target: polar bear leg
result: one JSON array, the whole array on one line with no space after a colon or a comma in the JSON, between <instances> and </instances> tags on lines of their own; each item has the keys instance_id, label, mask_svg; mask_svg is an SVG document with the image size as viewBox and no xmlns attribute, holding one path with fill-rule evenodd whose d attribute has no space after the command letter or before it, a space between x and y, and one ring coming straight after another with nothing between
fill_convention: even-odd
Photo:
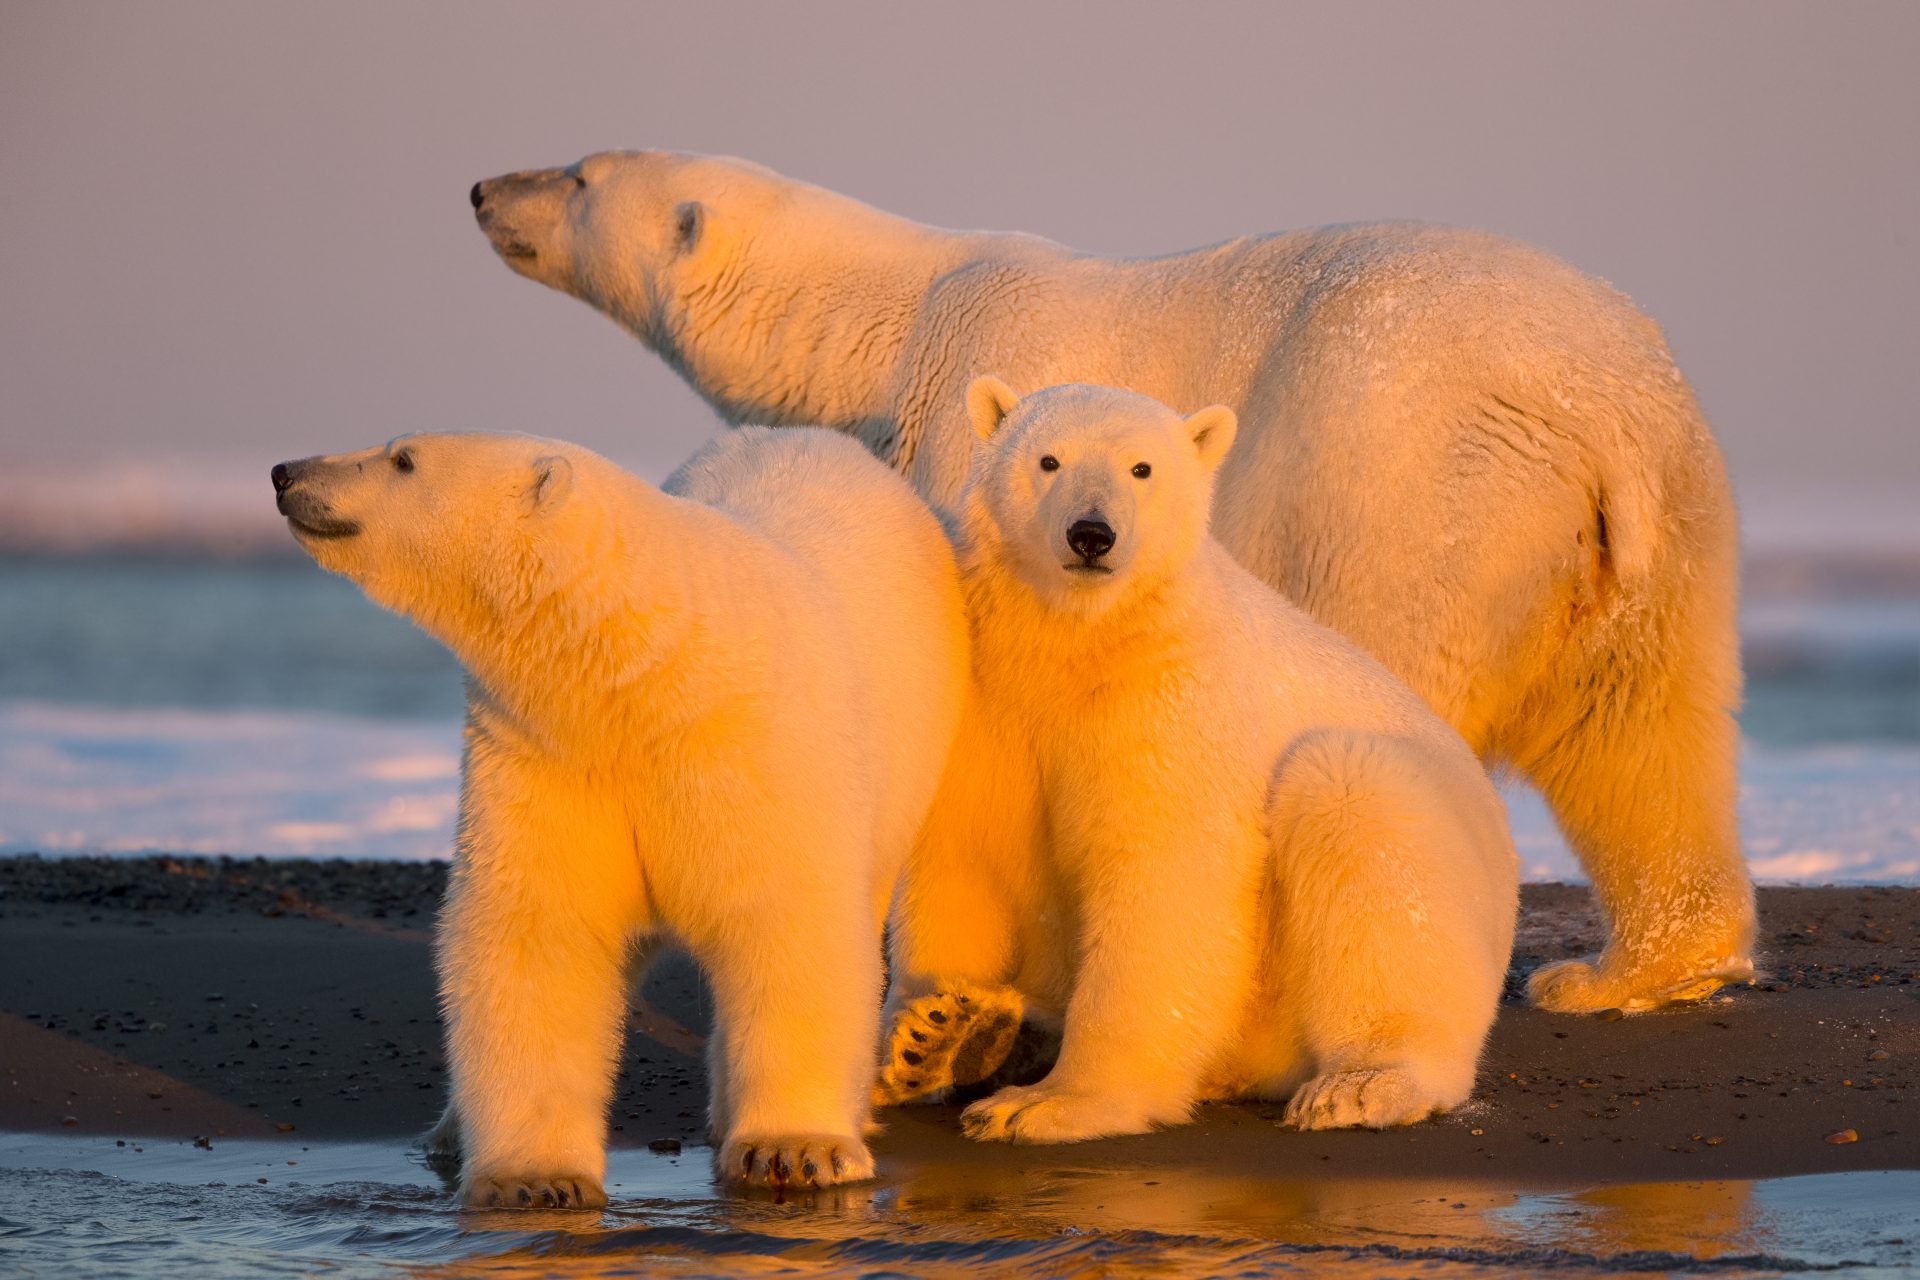
<instances>
[{"instance_id":1,"label":"polar bear leg","mask_svg":"<svg viewBox=\"0 0 1920 1280\"><path fill-rule=\"evenodd\" d=\"M1610 926L1610 942L1600 957L1545 966L1532 975L1528 991L1533 1004L1552 1011L1578 1013L1614 1008L1630 1012L1709 995L1724 982L1751 978L1755 902L1738 843L1735 814L1737 726L1730 712L1676 679L1669 686L1628 691L1604 714L1589 714L1527 765L1529 776L1542 790L1591 879Z\"/></svg>"},{"instance_id":2,"label":"polar bear leg","mask_svg":"<svg viewBox=\"0 0 1920 1280\"><path fill-rule=\"evenodd\" d=\"M433 1127L423 1137L422 1146L429 1165L447 1174L457 1174L462 1151L461 1124L457 1103L450 1101ZM638 989L662 943L661 938L637 938L630 947L626 963L625 986L630 994Z\"/></svg>"},{"instance_id":3,"label":"polar bear leg","mask_svg":"<svg viewBox=\"0 0 1920 1280\"><path fill-rule=\"evenodd\" d=\"M707 978L714 1002L714 1028L710 1038L716 1176L725 1181L762 1185L824 1186L872 1177L873 1161L862 1139L878 1026L881 964L867 885L857 871L866 855L816 847L836 837L789 821L760 832L751 851L708 851L699 876L686 882L704 900L698 910L679 915L673 925ZM733 871L748 864L760 867L753 876ZM780 865L767 866L776 850Z\"/></svg>"},{"instance_id":4,"label":"polar bear leg","mask_svg":"<svg viewBox=\"0 0 1920 1280\"><path fill-rule=\"evenodd\" d=\"M626 832L587 791L514 777L514 766L493 761L484 788L469 781L460 852L439 926L436 950L447 1029L453 1100L449 1112L462 1155L461 1198L470 1205L588 1207L604 1204L605 1119L621 1040L628 935L637 914L637 872Z\"/></svg>"},{"instance_id":5,"label":"polar bear leg","mask_svg":"<svg viewBox=\"0 0 1920 1280\"><path fill-rule=\"evenodd\" d=\"M873 1104L883 1106L940 1099L954 1086L987 1078L1008 1056L1025 1010L1024 999L1007 985L1016 953L1016 929L1039 913L1041 864L1038 789L1030 762L1013 744L997 739L987 720L968 709L937 793L901 879L890 930L892 980L883 1021L886 1028Z\"/></svg>"},{"instance_id":6,"label":"polar bear leg","mask_svg":"<svg viewBox=\"0 0 1920 1280\"><path fill-rule=\"evenodd\" d=\"M1419 743L1343 732L1314 733L1291 749L1277 774L1270 807L1277 881L1273 927L1280 998L1298 1031L1299 1059L1256 1065L1256 1073L1285 1086L1312 1073L1292 1094L1285 1121L1303 1129L1408 1124L1463 1103L1471 1091L1479 1050L1495 1016L1511 940L1515 876L1511 850L1491 813L1476 826L1459 812L1448 783L1484 786L1462 768L1449 769Z\"/></svg>"},{"instance_id":7,"label":"polar bear leg","mask_svg":"<svg viewBox=\"0 0 1920 1280\"><path fill-rule=\"evenodd\" d=\"M1081 810L1098 815L1099 830L1114 833L1092 850L1079 905L1080 961L1065 1014L1060 1055L1046 1078L1034 1085L1004 1088L963 1112L963 1131L977 1140L1037 1143L1066 1142L1130 1133L1185 1121L1199 1096L1204 1073L1231 1038L1249 992L1254 964L1247 920L1235 920L1233 904L1243 898L1245 867L1265 860L1250 824L1154 786L1131 786L1082 799ZM1142 764L1107 758L1097 771L1122 781L1172 772L1164 763Z\"/></svg>"}]
</instances>

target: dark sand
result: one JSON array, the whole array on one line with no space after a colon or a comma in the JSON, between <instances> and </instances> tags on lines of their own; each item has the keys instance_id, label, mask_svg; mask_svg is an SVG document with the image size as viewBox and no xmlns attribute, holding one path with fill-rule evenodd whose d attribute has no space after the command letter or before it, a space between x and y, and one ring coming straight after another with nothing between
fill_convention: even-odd
<instances>
[{"instance_id":1,"label":"dark sand","mask_svg":"<svg viewBox=\"0 0 1920 1280\"><path fill-rule=\"evenodd\" d=\"M10 858L0 871L0 1130L64 1130L108 1138L262 1136L411 1141L436 1118L446 1095L428 937L446 869L437 864ZM1278 1129L1276 1105L1206 1106L1187 1128L1078 1146L1070 1158L1081 1167L1149 1165L1272 1177L1434 1176L1531 1185L1744 1178L1849 1170L1920 1168L1920 1091L1920 891L1903 888L1762 890L1764 980L1700 1006L1621 1019L1541 1015L1516 998L1525 974L1544 961L1593 949L1599 929L1585 888L1528 886L1509 990L1471 1106L1456 1115L1401 1131L1303 1134ZM691 967L672 958L656 966L634 1004L612 1123L614 1145L701 1141L706 1079L701 1055L709 1005ZM958 1136L955 1106L890 1111L877 1146L884 1169L934 1161L987 1175L1032 1164L1034 1150L972 1144Z\"/></svg>"}]
</instances>

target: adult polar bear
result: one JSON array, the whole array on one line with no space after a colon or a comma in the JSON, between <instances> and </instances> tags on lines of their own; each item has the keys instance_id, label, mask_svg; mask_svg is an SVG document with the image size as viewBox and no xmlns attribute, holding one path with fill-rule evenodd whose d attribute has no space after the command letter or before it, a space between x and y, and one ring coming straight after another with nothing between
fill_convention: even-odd
<instances>
[{"instance_id":1,"label":"adult polar bear","mask_svg":"<svg viewBox=\"0 0 1920 1280\"><path fill-rule=\"evenodd\" d=\"M602 1205L606 1111L618 1058L629 952L672 937L698 960L715 994L709 1077L717 1173L732 1181L825 1184L872 1175L865 1141L881 988L880 924L946 761L967 681L965 621L951 551L937 523L905 484L853 443L829 432L739 432L701 451L660 492L585 449L526 436L413 435L374 450L278 465L273 476L279 508L312 558L447 644L471 675L458 846L435 949L447 1022L452 1102L433 1139L462 1156L462 1198L472 1204Z\"/></svg>"},{"instance_id":2,"label":"adult polar bear","mask_svg":"<svg viewBox=\"0 0 1920 1280\"><path fill-rule=\"evenodd\" d=\"M1511 765L1541 789L1593 881L1612 931L1602 956L1542 968L1529 988L1537 1004L1562 1011L1651 1008L1749 973L1754 904L1736 835L1736 522L1720 454L1656 326L1616 292L1540 252L1487 234L1412 225L1353 226L1252 237L1169 258L1093 259L1032 236L935 230L735 159L619 151L477 183L471 194L479 224L512 270L595 305L662 356L731 423L826 424L855 434L948 509L966 476L971 445L963 391L974 376L996 371L1022 393L1061 383L1117 384L1187 410L1218 401L1238 412L1241 441L1217 477L1213 531L1242 564L1378 657L1422 694L1490 766Z\"/></svg>"}]
</instances>

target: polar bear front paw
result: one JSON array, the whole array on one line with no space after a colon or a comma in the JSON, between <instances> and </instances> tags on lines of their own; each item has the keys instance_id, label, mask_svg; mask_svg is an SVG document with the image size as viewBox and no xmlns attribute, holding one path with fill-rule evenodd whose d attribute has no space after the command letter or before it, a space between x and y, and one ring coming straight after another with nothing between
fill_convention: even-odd
<instances>
[{"instance_id":1,"label":"polar bear front paw","mask_svg":"<svg viewBox=\"0 0 1920 1280\"><path fill-rule=\"evenodd\" d=\"M1415 1123L1447 1107L1402 1068L1381 1068L1326 1073L1309 1080L1294 1094L1285 1111L1283 1124L1303 1131L1355 1127L1379 1129Z\"/></svg>"},{"instance_id":2,"label":"polar bear front paw","mask_svg":"<svg viewBox=\"0 0 1920 1280\"><path fill-rule=\"evenodd\" d=\"M724 1143L715 1157L715 1173L717 1180L749 1186L778 1188L827 1186L871 1179L875 1172L872 1156L860 1138L850 1136L810 1134L734 1137Z\"/></svg>"},{"instance_id":3,"label":"polar bear front paw","mask_svg":"<svg viewBox=\"0 0 1920 1280\"><path fill-rule=\"evenodd\" d=\"M605 1207L609 1200L598 1179L585 1175L562 1174L550 1175L526 1174L469 1177L463 1181L460 1192L461 1201L469 1208L517 1208L596 1209Z\"/></svg>"},{"instance_id":4,"label":"polar bear front paw","mask_svg":"<svg viewBox=\"0 0 1920 1280\"><path fill-rule=\"evenodd\" d=\"M1036 1085L1007 1087L968 1107L960 1118L965 1135L975 1140L1036 1144L1074 1142L1109 1136L1145 1132L1152 1128L1153 1119L1121 1099L1106 1095L1077 1093L1052 1089L1044 1081Z\"/></svg>"},{"instance_id":5,"label":"polar bear front paw","mask_svg":"<svg viewBox=\"0 0 1920 1280\"><path fill-rule=\"evenodd\" d=\"M1749 959L1735 957L1719 961L1690 974L1680 969L1681 976L1616 970L1604 961L1572 960L1542 966L1530 976L1527 986L1529 1002L1549 1012L1583 1014L1615 1009L1628 1013L1641 1012L1672 1004L1696 1002L1707 998L1728 982L1752 979L1754 969Z\"/></svg>"},{"instance_id":6,"label":"polar bear front paw","mask_svg":"<svg viewBox=\"0 0 1920 1280\"><path fill-rule=\"evenodd\" d=\"M1006 1060L1016 1040L1024 1013L1024 1001L1012 989L970 990L963 992L942 992L908 1001L896 1014L872 1100L877 1108L918 1100L939 1101L952 1087L983 1081Z\"/></svg>"}]
</instances>

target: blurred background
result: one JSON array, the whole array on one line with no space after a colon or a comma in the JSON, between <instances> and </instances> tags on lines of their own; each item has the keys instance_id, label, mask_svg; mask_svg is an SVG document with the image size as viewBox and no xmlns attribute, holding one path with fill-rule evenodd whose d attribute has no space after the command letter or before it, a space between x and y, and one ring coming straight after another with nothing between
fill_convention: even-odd
<instances>
[{"instance_id":1,"label":"blurred background","mask_svg":"<svg viewBox=\"0 0 1920 1280\"><path fill-rule=\"evenodd\" d=\"M655 359L598 314L507 273L473 227L465 193L475 179L619 146L734 153L931 224L1029 230L1099 254L1157 254L1254 232L1349 220L1407 218L1472 225L1536 242L1623 289L1663 325L1728 454L1747 536L1745 832L1756 871L1771 879L1920 881L1920 447L1912 377L1920 280L1920 8L1908 3L1336 4L330 4L325 6L0 3L0 849L445 856L453 813L461 684L448 657L301 559L273 512L266 470L281 458L366 446L415 428L528 430L578 440L658 479L717 427L712 415ZM1515 822L1533 879L1578 875L1536 803L1515 792Z\"/></svg>"}]
</instances>

